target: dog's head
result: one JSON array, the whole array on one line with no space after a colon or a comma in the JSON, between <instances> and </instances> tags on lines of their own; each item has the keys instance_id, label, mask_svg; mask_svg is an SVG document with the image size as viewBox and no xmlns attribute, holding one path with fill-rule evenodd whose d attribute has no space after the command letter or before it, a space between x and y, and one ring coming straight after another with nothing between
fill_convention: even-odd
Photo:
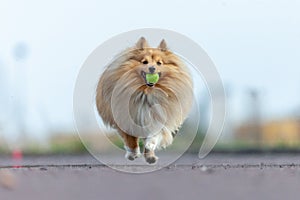
<instances>
[{"instance_id":1,"label":"dog's head","mask_svg":"<svg viewBox=\"0 0 300 200\"><path fill-rule=\"evenodd\" d=\"M153 48L149 46L145 38L141 37L133 48L129 49L128 54L127 66L130 65L132 70L137 74L136 78L139 79L140 83L149 87L153 87L161 85L167 81L174 81L174 85L177 79L181 79L186 74L182 74L185 70L181 60L174 54L170 51L169 51L165 40L161 41L157 48Z\"/></svg>"}]
</instances>

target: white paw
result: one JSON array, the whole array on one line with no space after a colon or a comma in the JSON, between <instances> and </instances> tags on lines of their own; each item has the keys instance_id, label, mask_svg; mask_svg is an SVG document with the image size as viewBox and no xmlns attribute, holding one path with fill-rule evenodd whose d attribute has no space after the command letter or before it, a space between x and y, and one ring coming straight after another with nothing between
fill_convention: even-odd
<instances>
[{"instance_id":1,"label":"white paw","mask_svg":"<svg viewBox=\"0 0 300 200\"><path fill-rule=\"evenodd\" d=\"M135 149L134 149L132 152L129 148L125 147L126 151L125 158L127 158L127 159L132 161L141 156L140 150L139 148Z\"/></svg>"},{"instance_id":2,"label":"white paw","mask_svg":"<svg viewBox=\"0 0 300 200\"><path fill-rule=\"evenodd\" d=\"M157 162L158 158L157 156L149 156L145 157L146 162L150 164L155 164Z\"/></svg>"},{"instance_id":3,"label":"white paw","mask_svg":"<svg viewBox=\"0 0 300 200\"><path fill-rule=\"evenodd\" d=\"M127 157L127 159L132 161L141 156L141 154L140 153L126 152L125 157L126 159Z\"/></svg>"}]
</instances>

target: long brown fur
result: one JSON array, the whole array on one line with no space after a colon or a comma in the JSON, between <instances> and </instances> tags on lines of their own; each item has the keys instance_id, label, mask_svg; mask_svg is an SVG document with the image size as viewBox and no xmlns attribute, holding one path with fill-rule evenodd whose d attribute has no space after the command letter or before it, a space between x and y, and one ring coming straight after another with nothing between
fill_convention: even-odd
<instances>
[{"instance_id":1,"label":"long brown fur","mask_svg":"<svg viewBox=\"0 0 300 200\"><path fill-rule=\"evenodd\" d=\"M182 124L190 110L193 99L193 86L191 78L187 68L178 56L173 53L168 49L164 39L157 48L150 48L143 36L135 46L124 51L106 68L99 81L96 92L96 103L97 109L104 122L114 128L116 128L122 137L128 153L126 157L131 160L135 159L139 155L138 138L143 138L146 144L145 157L147 162L152 163L156 162L157 158L154 153L154 150L171 144L173 140L172 133L175 133ZM142 73L149 73L149 66L155 67L155 72L160 74L159 80L153 87L149 87L146 83ZM151 140L155 133L160 134L155 145L155 140ZM153 143L154 149L147 149L148 144ZM144 61L148 62L146 65Z\"/></svg>"}]
</instances>

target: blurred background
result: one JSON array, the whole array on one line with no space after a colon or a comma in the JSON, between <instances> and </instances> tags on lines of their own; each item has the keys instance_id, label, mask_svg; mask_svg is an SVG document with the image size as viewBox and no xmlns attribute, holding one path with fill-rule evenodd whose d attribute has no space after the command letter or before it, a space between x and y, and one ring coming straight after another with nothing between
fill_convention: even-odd
<instances>
[{"instance_id":1,"label":"blurred background","mask_svg":"<svg viewBox=\"0 0 300 200\"><path fill-rule=\"evenodd\" d=\"M227 98L227 115L224 131L214 151L295 151L300 150L300 29L299 1L267 0L222 0L200 1L191 3L177 0L169 1L155 1L143 4L138 0L120 2L115 0L103 2L99 1L61 1L55 0L46 2L3 0L0 5L0 152L9 153L17 149L27 153L84 153L85 149L78 137L74 124L72 107L74 86L79 69L87 57L98 45L117 34L134 29L150 27L168 29L184 34L199 44L208 54L214 62L223 80ZM191 152L195 152L199 149L208 120L201 121L197 138L191 148ZM208 95L204 93L199 96L203 116L208 116L210 100ZM96 131L89 134L90 141L94 142Z\"/></svg>"}]
</instances>

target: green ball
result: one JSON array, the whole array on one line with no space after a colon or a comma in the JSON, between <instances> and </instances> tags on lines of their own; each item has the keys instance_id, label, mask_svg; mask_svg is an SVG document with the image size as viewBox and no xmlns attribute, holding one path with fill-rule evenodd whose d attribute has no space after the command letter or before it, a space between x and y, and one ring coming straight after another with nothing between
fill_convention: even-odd
<instances>
[{"instance_id":1,"label":"green ball","mask_svg":"<svg viewBox=\"0 0 300 200\"><path fill-rule=\"evenodd\" d=\"M150 83L154 84L158 82L159 78L159 74L157 73L155 74L146 74L146 80L149 84Z\"/></svg>"}]
</instances>

